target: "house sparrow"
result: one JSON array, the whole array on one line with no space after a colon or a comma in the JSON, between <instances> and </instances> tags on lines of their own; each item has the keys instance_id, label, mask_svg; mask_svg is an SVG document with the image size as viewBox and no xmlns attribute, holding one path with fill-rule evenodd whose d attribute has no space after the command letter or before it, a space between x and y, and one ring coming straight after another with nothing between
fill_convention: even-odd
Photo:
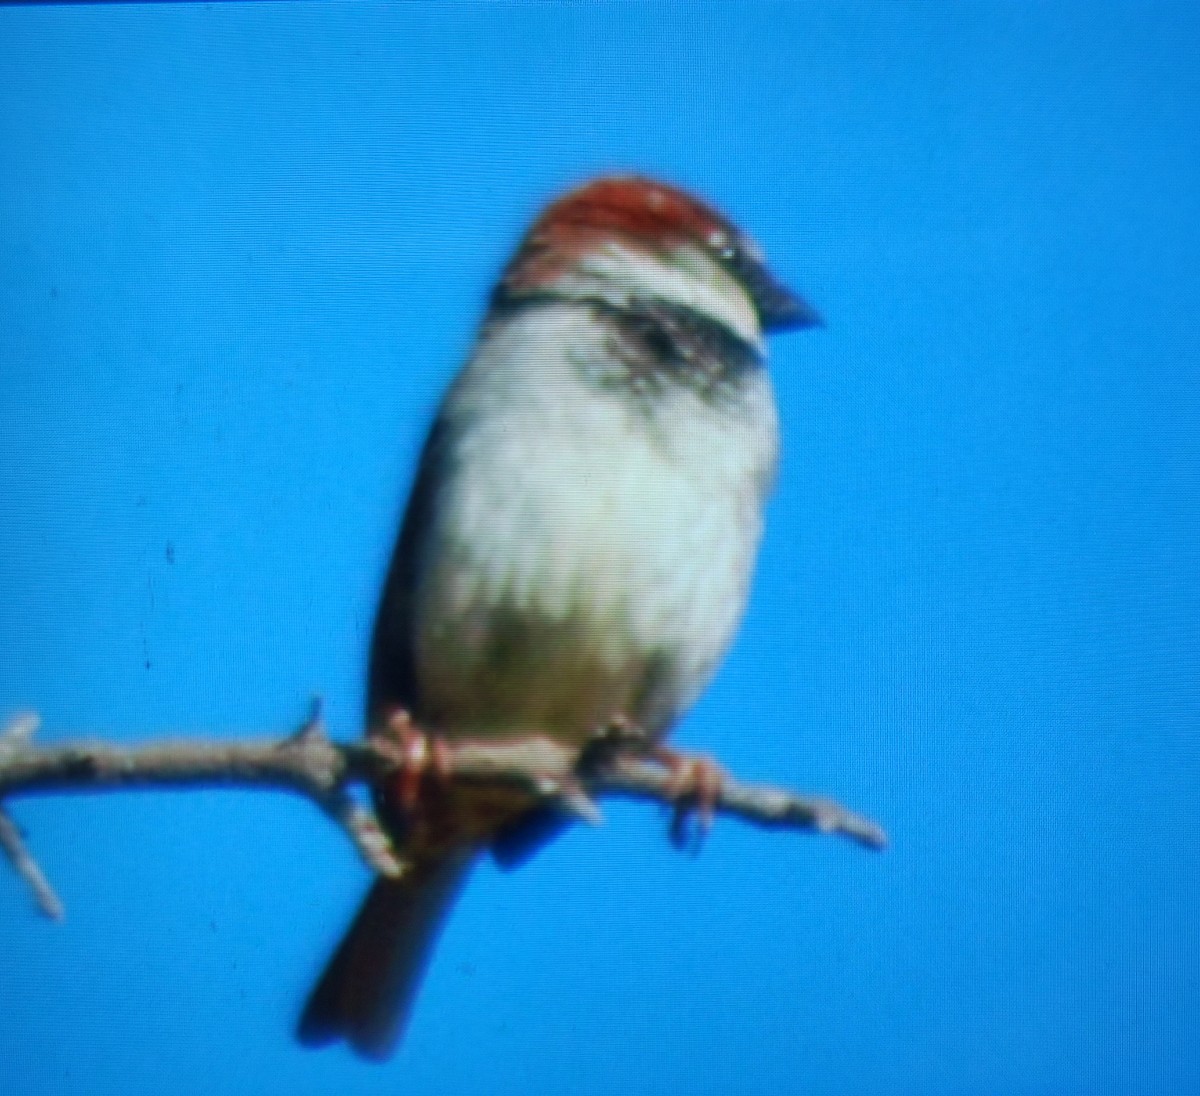
<instances>
[{"instance_id":1,"label":"house sparrow","mask_svg":"<svg viewBox=\"0 0 1200 1096\"><path fill-rule=\"evenodd\" d=\"M777 413L764 359L763 333L819 323L816 312L772 277L757 246L711 206L673 187L640 176L597 178L553 202L530 228L495 290L474 351L447 393L428 437L378 610L370 655L368 727L373 734L398 717L447 742L541 734L581 751L599 727L624 719L658 742L701 693L729 645L744 608L777 457ZM385 1059L399 1040L439 927L478 855L489 849L501 864L517 863L566 824L546 809L477 789L450 788L412 812L393 789L376 792L379 811L410 866L403 878L377 880L307 1003L297 1034L309 1046L344 1039L367 1058Z\"/></svg>"}]
</instances>

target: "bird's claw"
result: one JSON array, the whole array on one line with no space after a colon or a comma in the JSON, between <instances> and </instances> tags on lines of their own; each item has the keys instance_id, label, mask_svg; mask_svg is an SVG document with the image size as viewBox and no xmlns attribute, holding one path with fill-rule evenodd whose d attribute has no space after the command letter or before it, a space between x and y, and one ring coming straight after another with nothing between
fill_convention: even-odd
<instances>
[{"instance_id":1,"label":"bird's claw","mask_svg":"<svg viewBox=\"0 0 1200 1096\"><path fill-rule=\"evenodd\" d=\"M395 801L404 813L411 815L417 812L427 780L432 779L438 787L444 788L450 783L453 767L453 755L449 743L442 737L425 732L415 724L407 711L398 708L386 721L385 732L399 748L396 773L393 778L393 788Z\"/></svg>"},{"instance_id":2,"label":"bird's claw","mask_svg":"<svg viewBox=\"0 0 1200 1096\"><path fill-rule=\"evenodd\" d=\"M698 851L713 824L725 781L725 772L717 762L708 756L685 754L660 745L653 748L652 756L667 768L669 775L667 795L675 803L669 833L675 848ZM694 814L696 826L689 826L689 822Z\"/></svg>"},{"instance_id":3,"label":"bird's claw","mask_svg":"<svg viewBox=\"0 0 1200 1096\"><path fill-rule=\"evenodd\" d=\"M619 712L597 729L582 749L575 767L576 774L586 774L603 770L621 755L630 752L642 756L650 746L650 741L644 729Z\"/></svg>"}]
</instances>

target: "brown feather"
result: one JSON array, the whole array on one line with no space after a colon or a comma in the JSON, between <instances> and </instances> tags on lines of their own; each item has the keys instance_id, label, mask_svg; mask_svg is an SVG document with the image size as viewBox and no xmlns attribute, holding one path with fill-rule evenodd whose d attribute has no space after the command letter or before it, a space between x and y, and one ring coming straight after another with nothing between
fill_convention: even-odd
<instances>
[{"instance_id":1,"label":"brown feather","mask_svg":"<svg viewBox=\"0 0 1200 1096\"><path fill-rule=\"evenodd\" d=\"M355 919L306 1004L297 1030L299 1041L308 1046L323 1046L342 1037L364 1057L380 1061L392 1054L402 1035L434 944L447 915L468 874L476 855L473 846L461 846L438 858L415 863L406 876L398 880L380 879L372 886Z\"/></svg>"}]
</instances>

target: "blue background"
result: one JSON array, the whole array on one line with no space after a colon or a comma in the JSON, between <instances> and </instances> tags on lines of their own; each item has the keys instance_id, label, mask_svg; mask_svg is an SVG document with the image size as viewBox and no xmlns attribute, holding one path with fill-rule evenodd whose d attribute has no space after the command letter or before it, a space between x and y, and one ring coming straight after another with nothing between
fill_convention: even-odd
<instances>
[{"instance_id":1,"label":"blue background","mask_svg":"<svg viewBox=\"0 0 1200 1096\"><path fill-rule=\"evenodd\" d=\"M550 195L601 170L636 167L705 193L764 242L778 270L825 313L827 329L778 338L772 351L787 445L752 605L733 656L679 735L744 774L831 793L885 821L895 842L886 854L722 823L698 860L672 854L655 810L613 803L603 830L573 833L515 876L480 870L447 931L404 1050L386 1068L295 1047L289 1035L302 997L367 880L343 837L303 801L235 792L26 799L12 808L69 907L64 926L39 921L12 873L0 870L0 1089L9 1094L436 1092L930 1094L1200 1093L1200 744L1200 335L1200 20L1193 5L477 4L3 8L0 19L0 709L40 708L48 741L90 731L133 743L163 732L284 731L320 691L336 734L358 733L365 647L378 586L425 424L472 338L491 281L528 220Z\"/></svg>"}]
</instances>

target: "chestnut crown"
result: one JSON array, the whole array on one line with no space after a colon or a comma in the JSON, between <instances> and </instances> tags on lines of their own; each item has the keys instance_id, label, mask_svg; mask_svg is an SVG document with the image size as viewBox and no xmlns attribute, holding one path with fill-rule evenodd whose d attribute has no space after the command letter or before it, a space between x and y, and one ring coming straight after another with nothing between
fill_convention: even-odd
<instances>
[{"instance_id":1,"label":"chestnut crown","mask_svg":"<svg viewBox=\"0 0 1200 1096\"><path fill-rule=\"evenodd\" d=\"M814 309L772 275L758 246L712 206L668 184L634 175L600 177L552 201L533 224L501 280L500 293L518 297L553 288L592 255L614 246L667 262L684 252L703 254L737 283L752 303L763 331L772 331L812 326L822 322Z\"/></svg>"}]
</instances>

